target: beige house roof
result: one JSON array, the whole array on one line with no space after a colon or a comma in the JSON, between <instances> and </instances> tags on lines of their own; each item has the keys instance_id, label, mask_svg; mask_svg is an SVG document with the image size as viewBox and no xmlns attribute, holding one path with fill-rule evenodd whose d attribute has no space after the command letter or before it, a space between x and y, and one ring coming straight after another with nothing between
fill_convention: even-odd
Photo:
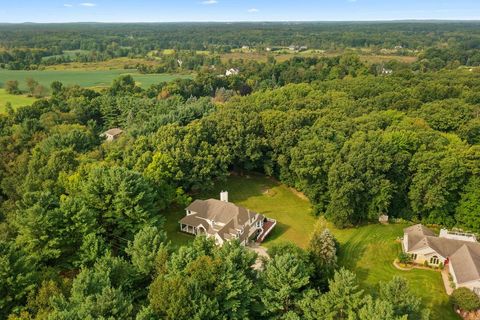
<instances>
[{"instance_id":1,"label":"beige house roof","mask_svg":"<svg viewBox=\"0 0 480 320\"><path fill-rule=\"evenodd\" d=\"M454 271L458 284L480 279L480 243L441 237L437 237L434 232L422 225L415 225L403 230L408 239L406 251L410 252L425 248L429 248L439 254L444 258L448 258Z\"/></svg>"},{"instance_id":2,"label":"beige house roof","mask_svg":"<svg viewBox=\"0 0 480 320\"><path fill-rule=\"evenodd\" d=\"M241 241L245 240L250 234L250 225L255 222L264 219L264 216L248 209L231 203L214 199L196 200L185 209L192 213L179 220L179 223L196 227L203 226L208 234L213 235L218 234L224 240L228 240L237 237Z\"/></svg>"},{"instance_id":3,"label":"beige house roof","mask_svg":"<svg viewBox=\"0 0 480 320\"><path fill-rule=\"evenodd\" d=\"M116 136L121 134L122 132L123 134L123 130L119 128L114 128L110 129L103 133L106 135Z\"/></svg>"}]
</instances>

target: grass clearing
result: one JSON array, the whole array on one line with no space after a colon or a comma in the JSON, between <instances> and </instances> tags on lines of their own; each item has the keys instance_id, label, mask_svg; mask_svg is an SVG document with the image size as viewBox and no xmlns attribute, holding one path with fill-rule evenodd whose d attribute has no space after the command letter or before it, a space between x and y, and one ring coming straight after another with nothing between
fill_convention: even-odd
<instances>
[{"instance_id":1,"label":"grass clearing","mask_svg":"<svg viewBox=\"0 0 480 320\"><path fill-rule=\"evenodd\" d=\"M362 288L367 291L372 291L380 281L389 281L393 276L398 275L407 278L413 292L421 298L425 305L432 310L431 319L448 320L458 319L451 307L444 289L440 273L435 271L414 269L409 271L401 271L395 268L392 263L401 249L400 244L394 240L403 235L403 228L407 225L399 224L382 225L376 224L347 229L338 229L320 218L322 223L326 224L340 242L341 248L339 259L340 265L356 272ZM266 215L271 218L277 219L278 223L276 227L263 244L267 247L282 241L291 241L302 247L306 247L310 235L314 228L317 219L311 215L311 205L302 195L279 183L274 180L261 176L253 175L243 177L233 176L223 183L218 183L213 191L202 193L193 197L195 199L219 198L220 191L225 190L229 191L229 200L238 204ZM170 240L176 245L181 245L193 240L193 236L179 232L178 222L185 214L183 208L176 208L168 212L165 227Z\"/></svg>"},{"instance_id":2,"label":"grass clearing","mask_svg":"<svg viewBox=\"0 0 480 320\"><path fill-rule=\"evenodd\" d=\"M42 58L42 61L45 61L51 58L59 58L63 57L70 58L74 59L77 55L86 54L87 54L91 51L86 50L82 50L78 49L79 50L65 50L64 49L63 54L48 56Z\"/></svg>"},{"instance_id":3,"label":"grass clearing","mask_svg":"<svg viewBox=\"0 0 480 320\"><path fill-rule=\"evenodd\" d=\"M25 95L12 95L6 92L5 89L0 89L0 113L4 113L6 110L6 105L8 102L12 104L13 109L23 106L31 105L31 104L38 99L36 99L32 97L29 97Z\"/></svg>"},{"instance_id":4,"label":"grass clearing","mask_svg":"<svg viewBox=\"0 0 480 320\"><path fill-rule=\"evenodd\" d=\"M158 83L166 81L171 81L180 78L191 78L191 75L169 74L141 74L134 70L127 70L119 69L115 70L50 70L40 71L36 70L32 71L18 70L2 70L0 73L0 86L3 86L6 81L11 80L18 80L22 90L26 90L26 85L25 80L30 77L34 79L44 86L48 88L52 82L57 80L68 86L77 84L83 87L105 87L110 86L114 79L122 75L129 74L133 76L138 85L145 87Z\"/></svg>"},{"instance_id":5,"label":"grass clearing","mask_svg":"<svg viewBox=\"0 0 480 320\"><path fill-rule=\"evenodd\" d=\"M79 70L83 71L100 70L107 70L130 69L134 69L137 64L144 64L150 66L156 66L160 64L154 59L136 58L132 58L122 57L120 58L116 58L104 61L92 62L72 62L60 64L57 64L45 67L45 70Z\"/></svg>"}]
</instances>

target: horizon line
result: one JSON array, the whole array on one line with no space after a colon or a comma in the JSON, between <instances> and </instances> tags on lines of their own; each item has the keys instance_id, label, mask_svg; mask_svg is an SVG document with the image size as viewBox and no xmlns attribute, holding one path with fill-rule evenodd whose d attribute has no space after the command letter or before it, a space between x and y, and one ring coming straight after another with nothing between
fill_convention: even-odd
<instances>
[{"instance_id":1,"label":"horizon line","mask_svg":"<svg viewBox=\"0 0 480 320\"><path fill-rule=\"evenodd\" d=\"M0 22L0 24L8 24L12 25L17 24L146 24L179 23L327 23L332 22L347 23L351 23L355 22L358 23L381 22L480 22L480 19L427 19L429 18L421 19L407 19L383 19L361 20L195 20L173 21L77 21L43 22L34 21L12 22Z\"/></svg>"}]
</instances>

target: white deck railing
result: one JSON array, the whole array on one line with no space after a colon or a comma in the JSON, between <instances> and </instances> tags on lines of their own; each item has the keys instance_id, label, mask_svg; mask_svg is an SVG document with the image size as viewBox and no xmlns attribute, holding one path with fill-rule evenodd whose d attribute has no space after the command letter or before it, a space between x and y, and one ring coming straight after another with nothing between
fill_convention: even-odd
<instances>
[{"instance_id":1,"label":"white deck railing","mask_svg":"<svg viewBox=\"0 0 480 320\"><path fill-rule=\"evenodd\" d=\"M263 231L259 236L257 239L257 242L263 242L266 237L273 229L276 226L277 222L275 219L271 219L267 218L268 223L269 222L272 222L272 224L268 229Z\"/></svg>"}]
</instances>

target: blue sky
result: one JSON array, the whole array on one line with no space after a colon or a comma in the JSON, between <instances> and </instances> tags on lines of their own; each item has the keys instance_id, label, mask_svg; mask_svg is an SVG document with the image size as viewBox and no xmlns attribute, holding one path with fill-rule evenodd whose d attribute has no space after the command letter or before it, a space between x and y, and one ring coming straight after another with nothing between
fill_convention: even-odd
<instances>
[{"instance_id":1,"label":"blue sky","mask_svg":"<svg viewBox=\"0 0 480 320\"><path fill-rule=\"evenodd\" d=\"M418 19L480 20L480 0L82 0L78 1L68 0L0 0L0 22L72 22L87 21L110 22L156 22L179 21L291 21L380 20Z\"/></svg>"}]
</instances>

